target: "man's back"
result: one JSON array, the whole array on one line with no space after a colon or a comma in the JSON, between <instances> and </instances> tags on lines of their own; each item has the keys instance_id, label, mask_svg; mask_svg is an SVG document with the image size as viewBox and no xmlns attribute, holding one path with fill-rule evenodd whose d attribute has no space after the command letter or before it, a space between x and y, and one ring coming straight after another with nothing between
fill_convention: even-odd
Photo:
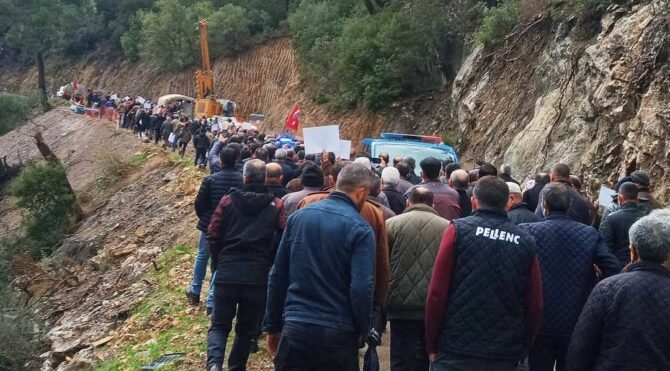
<instances>
[{"instance_id":1,"label":"man's back","mask_svg":"<svg viewBox=\"0 0 670 371\"><path fill-rule=\"evenodd\" d=\"M436 212L429 206L420 204L412 206L404 213L388 220L386 224L389 237L389 248L391 256L391 278L389 290L388 309L388 319L423 320L428 286L441 238L449 224L447 220L438 216Z\"/></svg>"},{"instance_id":2,"label":"man's back","mask_svg":"<svg viewBox=\"0 0 670 371\"><path fill-rule=\"evenodd\" d=\"M371 228L362 218L348 197L341 193L333 193L325 200L297 211L290 217L278 254L275 264L270 275L270 289L274 292L283 292L282 286L287 288L286 298L269 296L268 311L272 314L268 324L269 328L276 326L280 319L277 315L282 313L279 309L285 302L284 322L298 322L360 333L362 327L367 326L369 319L361 318L362 313L370 313L373 293L373 273L375 250L374 236Z\"/></svg>"},{"instance_id":3,"label":"man's back","mask_svg":"<svg viewBox=\"0 0 670 371\"><path fill-rule=\"evenodd\" d=\"M567 213L570 217L576 221L586 225L591 225L591 214L589 206L583 196L578 192L568 183L561 181L560 183L564 184L569 190L571 203ZM539 217L545 217L542 203L543 200L541 195L535 212Z\"/></svg>"},{"instance_id":4,"label":"man's back","mask_svg":"<svg viewBox=\"0 0 670 371\"><path fill-rule=\"evenodd\" d=\"M534 241L528 234L509 221L504 213L479 209L470 217L454 220L455 236L455 251L453 272L449 289L447 306L440 334L439 343L440 352L494 359L517 360L523 355L527 325L524 303L528 299L526 290L531 286L531 270L535 260Z\"/></svg>"},{"instance_id":5,"label":"man's back","mask_svg":"<svg viewBox=\"0 0 670 371\"><path fill-rule=\"evenodd\" d=\"M226 195L234 188L242 187L243 181L242 173L234 169L226 168L218 172L210 175L204 179L202 183L195 201L196 214L199 216L198 229L206 233L212 215L217 207L221 199Z\"/></svg>"},{"instance_id":6,"label":"man's back","mask_svg":"<svg viewBox=\"0 0 670 371\"><path fill-rule=\"evenodd\" d=\"M542 218L530 210L525 202L522 202L509 209L508 213L508 218L515 224L532 223L542 221Z\"/></svg>"},{"instance_id":7,"label":"man's back","mask_svg":"<svg viewBox=\"0 0 670 371\"><path fill-rule=\"evenodd\" d=\"M626 203L618 210L606 216L604 220L601 222L600 231L608 246L612 252L620 262L623 267L630 262L629 239L628 233L631 226L638 220L648 214L635 203Z\"/></svg>"},{"instance_id":8,"label":"man's back","mask_svg":"<svg viewBox=\"0 0 670 371\"><path fill-rule=\"evenodd\" d=\"M461 211L459 203L459 193L447 185L438 181L427 182L422 183L411 188L407 191L406 196L415 188L420 187L428 189L433 193L434 201L433 207L438 213L442 217L450 221L452 221L460 217Z\"/></svg>"},{"instance_id":9,"label":"man's back","mask_svg":"<svg viewBox=\"0 0 670 371\"><path fill-rule=\"evenodd\" d=\"M640 262L628 266L628 272L620 274L602 281L594 289L575 328L568 354L567 369L578 371L609 371L628 370L655 371L670 370L670 320L670 271L659 264Z\"/></svg>"},{"instance_id":10,"label":"man's back","mask_svg":"<svg viewBox=\"0 0 670 371\"><path fill-rule=\"evenodd\" d=\"M520 225L524 229L534 237L541 268L543 286L544 312L540 334L556 336L569 336L589 295L597 280L594 264L598 264L604 275L608 276L618 273L620 268L618 262L609 252L602 238L594 228L575 221L563 213L551 213L542 222Z\"/></svg>"}]
</instances>

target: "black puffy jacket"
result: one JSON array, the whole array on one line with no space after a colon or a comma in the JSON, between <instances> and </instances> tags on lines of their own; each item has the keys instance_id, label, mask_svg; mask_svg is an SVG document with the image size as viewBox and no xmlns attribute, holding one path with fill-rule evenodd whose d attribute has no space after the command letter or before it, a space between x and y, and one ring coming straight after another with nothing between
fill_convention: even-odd
<instances>
[{"instance_id":1,"label":"black puffy jacket","mask_svg":"<svg viewBox=\"0 0 670 371\"><path fill-rule=\"evenodd\" d=\"M638 220L648 214L635 203L625 203L619 210L607 215L601 223L600 231L611 252L615 255L620 262L622 267L630 263L629 238L628 232L631 226Z\"/></svg>"},{"instance_id":2,"label":"black puffy jacket","mask_svg":"<svg viewBox=\"0 0 670 371\"><path fill-rule=\"evenodd\" d=\"M231 169L225 168L220 171L210 175L203 180L195 200L195 210L199 220L197 227L199 231L207 232L211 217L222 198L230 192L234 188L242 187L243 181L242 173L236 169Z\"/></svg>"},{"instance_id":3,"label":"black puffy jacket","mask_svg":"<svg viewBox=\"0 0 670 371\"><path fill-rule=\"evenodd\" d=\"M659 264L644 262L638 262L627 267L627 272L605 279L594 288L586 304L573 333L566 360L566 370L577 371L670 371L670 294L670 270Z\"/></svg>"}]
</instances>

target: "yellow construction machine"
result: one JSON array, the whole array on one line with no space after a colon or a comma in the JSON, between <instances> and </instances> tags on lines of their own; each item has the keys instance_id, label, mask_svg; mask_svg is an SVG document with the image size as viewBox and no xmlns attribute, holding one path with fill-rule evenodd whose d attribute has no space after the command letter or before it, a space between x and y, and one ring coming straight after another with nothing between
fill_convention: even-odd
<instances>
[{"instance_id":1,"label":"yellow construction machine","mask_svg":"<svg viewBox=\"0 0 670 371\"><path fill-rule=\"evenodd\" d=\"M214 81L209 56L207 32L207 20L202 20L198 23L200 35L201 51L202 69L196 71L195 75L196 101L194 113L195 118L209 117L221 115L224 106L214 98Z\"/></svg>"}]
</instances>

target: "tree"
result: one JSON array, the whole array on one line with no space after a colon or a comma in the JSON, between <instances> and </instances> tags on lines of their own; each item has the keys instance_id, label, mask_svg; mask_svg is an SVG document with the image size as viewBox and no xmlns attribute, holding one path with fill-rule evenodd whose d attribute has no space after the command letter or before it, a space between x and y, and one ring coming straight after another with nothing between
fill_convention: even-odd
<instances>
[{"instance_id":1,"label":"tree","mask_svg":"<svg viewBox=\"0 0 670 371\"><path fill-rule=\"evenodd\" d=\"M212 14L209 18L208 27L209 25L209 44L212 57L235 55L248 47L251 36L250 28L251 22L245 9L231 4L227 4Z\"/></svg>"},{"instance_id":2,"label":"tree","mask_svg":"<svg viewBox=\"0 0 670 371\"><path fill-rule=\"evenodd\" d=\"M62 46L64 31L66 25L62 24L64 9L63 0L5 0L3 11L7 12L6 18L11 20L7 27L5 39L10 46L34 57L38 72L38 88L41 94L41 103L44 109L49 110L49 106L46 88L45 65L45 55L50 52Z\"/></svg>"}]
</instances>

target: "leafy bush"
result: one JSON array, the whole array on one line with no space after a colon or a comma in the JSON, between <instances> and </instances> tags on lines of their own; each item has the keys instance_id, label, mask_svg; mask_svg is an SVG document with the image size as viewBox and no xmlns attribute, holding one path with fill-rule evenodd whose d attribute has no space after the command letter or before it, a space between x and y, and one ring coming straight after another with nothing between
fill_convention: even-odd
<instances>
[{"instance_id":1,"label":"leafy bush","mask_svg":"<svg viewBox=\"0 0 670 371\"><path fill-rule=\"evenodd\" d=\"M484 16L482 23L476 36L477 41L487 46L495 45L501 41L507 35L511 32L520 19L520 9L519 0L507 0L493 8L489 9L484 12Z\"/></svg>"},{"instance_id":2,"label":"leafy bush","mask_svg":"<svg viewBox=\"0 0 670 371\"><path fill-rule=\"evenodd\" d=\"M372 16L355 18L346 25L341 36L336 43L336 54L333 64L338 83L337 102L344 106L352 106L360 102L367 108L380 109L393 100L410 94L424 82L426 55L426 38L418 32L418 25L414 18L404 13L391 10L386 10Z\"/></svg>"},{"instance_id":3,"label":"leafy bush","mask_svg":"<svg viewBox=\"0 0 670 371\"><path fill-rule=\"evenodd\" d=\"M74 208L74 198L70 190L65 169L62 165L57 165L49 163L43 164L33 164L24 169L16 181L12 190L14 196L18 198L18 206L27 209L28 212L24 220L25 236L30 241L26 244L31 246L30 254L36 259L41 257L50 255L62 238L69 220L70 215Z\"/></svg>"},{"instance_id":4,"label":"leafy bush","mask_svg":"<svg viewBox=\"0 0 670 371\"><path fill-rule=\"evenodd\" d=\"M251 39L251 33L250 31L251 21L247 12L244 8L230 4L227 4L215 12L210 16L208 25L209 43L212 57L234 55L246 49Z\"/></svg>"},{"instance_id":5,"label":"leafy bush","mask_svg":"<svg viewBox=\"0 0 670 371\"><path fill-rule=\"evenodd\" d=\"M29 104L29 100L24 96L16 94L0 93L0 135L3 135L17 127L26 120L31 108Z\"/></svg>"}]
</instances>

